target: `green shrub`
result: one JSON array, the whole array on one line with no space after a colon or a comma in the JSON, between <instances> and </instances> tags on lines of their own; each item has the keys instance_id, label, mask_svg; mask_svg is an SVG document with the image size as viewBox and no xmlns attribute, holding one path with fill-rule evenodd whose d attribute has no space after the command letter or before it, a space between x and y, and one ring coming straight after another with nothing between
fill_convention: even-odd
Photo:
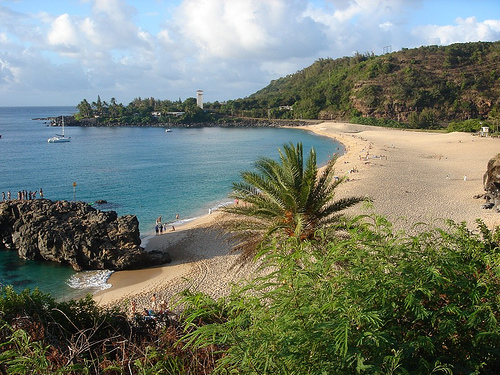
<instances>
[{"instance_id":1,"label":"green shrub","mask_svg":"<svg viewBox=\"0 0 500 375\"><path fill-rule=\"evenodd\" d=\"M205 315L197 315L196 309L191 311L190 322L200 318L197 328L186 336L195 347L214 345L228 348L217 369L222 373L234 372L241 374L346 374L363 373L370 374L393 373L409 374L438 373L498 373L500 366L499 302L500 284L499 272L500 252L493 235L480 222L481 234L470 232L465 226L452 223L446 230L435 229L412 236L392 232L391 226L382 218L375 217L371 228L353 229L341 239L320 243L301 244L291 240L285 244L283 255L276 254L266 259L273 272L237 290L225 303L225 310L233 312L225 321L203 323Z\"/></svg>"},{"instance_id":2,"label":"green shrub","mask_svg":"<svg viewBox=\"0 0 500 375\"><path fill-rule=\"evenodd\" d=\"M358 115L360 114L356 114L352 116L349 121L352 123L357 124L376 126L395 128L408 128L408 125L394 120L369 117L365 117Z\"/></svg>"},{"instance_id":3,"label":"green shrub","mask_svg":"<svg viewBox=\"0 0 500 375\"><path fill-rule=\"evenodd\" d=\"M478 119L471 119L467 120L454 122L450 122L446 129L447 132L467 132L474 133L479 131L480 130L482 126L486 126L487 124Z\"/></svg>"}]
</instances>

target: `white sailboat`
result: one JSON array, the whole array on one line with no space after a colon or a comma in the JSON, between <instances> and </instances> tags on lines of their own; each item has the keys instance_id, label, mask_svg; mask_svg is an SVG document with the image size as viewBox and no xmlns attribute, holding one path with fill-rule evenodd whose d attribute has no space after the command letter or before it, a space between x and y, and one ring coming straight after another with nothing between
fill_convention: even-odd
<instances>
[{"instance_id":1,"label":"white sailboat","mask_svg":"<svg viewBox=\"0 0 500 375\"><path fill-rule=\"evenodd\" d=\"M70 142L70 138L72 137L66 137L64 131L64 116L62 116L62 134L57 134L53 137L49 138L47 142L50 143L57 143Z\"/></svg>"}]
</instances>

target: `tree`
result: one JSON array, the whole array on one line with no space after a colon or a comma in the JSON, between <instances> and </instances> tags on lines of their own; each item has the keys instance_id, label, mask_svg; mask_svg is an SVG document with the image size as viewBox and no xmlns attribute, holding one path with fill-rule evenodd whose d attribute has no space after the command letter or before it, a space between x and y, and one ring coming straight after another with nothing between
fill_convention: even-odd
<instances>
[{"instance_id":1,"label":"tree","mask_svg":"<svg viewBox=\"0 0 500 375\"><path fill-rule=\"evenodd\" d=\"M241 173L243 182L233 183L233 191L230 196L235 199L237 203L224 209L230 215L222 222L222 226L238 241L233 250L241 252L241 260L245 261L256 255L258 251L275 239L294 237L301 241L314 239L317 230L339 221L342 217L339 212L365 199L361 197L344 198L334 201L335 189L344 179L334 177L334 168L335 159L329 161L322 171L318 172L315 150L311 149L308 158L304 160L302 142L295 146L291 143L283 145L283 151L279 150L280 158L279 162L269 158L261 158L255 164L258 172L248 171Z\"/></svg>"},{"instance_id":2,"label":"tree","mask_svg":"<svg viewBox=\"0 0 500 375\"><path fill-rule=\"evenodd\" d=\"M104 105L102 101L101 100L100 96L98 94L97 102L93 102L92 104L95 108L96 113L101 116L103 114L104 110Z\"/></svg>"},{"instance_id":3,"label":"tree","mask_svg":"<svg viewBox=\"0 0 500 375\"><path fill-rule=\"evenodd\" d=\"M77 110L78 108L79 112L78 114L80 118L89 118L93 116L93 111L91 106L86 99L83 99L77 106Z\"/></svg>"}]
</instances>

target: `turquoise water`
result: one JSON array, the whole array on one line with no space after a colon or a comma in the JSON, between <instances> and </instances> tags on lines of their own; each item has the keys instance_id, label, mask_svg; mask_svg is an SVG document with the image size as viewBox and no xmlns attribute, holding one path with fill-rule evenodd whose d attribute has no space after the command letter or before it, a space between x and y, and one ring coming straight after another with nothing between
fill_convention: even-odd
<instances>
[{"instance_id":1,"label":"turquoise water","mask_svg":"<svg viewBox=\"0 0 500 375\"><path fill-rule=\"evenodd\" d=\"M11 191L14 197L19 190L38 190L43 188L45 198L56 200L79 200L91 203L102 199L109 203L98 207L104 210L115 210L119 215L134 214L139 218L141 237L146 238L152 234L156 217L162 216L164 222L181 222L200 216L229 201L227 197L233 181L239 180L239 171L252 169L254 160L261 156L278 157L277 149L285 143L302 141L305 150L316 148L319 164L324 164L333 153L343 153L343 146L330 140L299 129L252 128L195 128L175 129L166 133L163 128L139 127L66 127L65 133L72 138L70 143L50 144L46 141L61 129L49 127L44 121L31 120L35 118L71 114L77 111L71 107L0 107L0 191ZM30 261L22 261L5 252L0 254L0 284L11 284L20 289L37 287L59 298L83 294L103 287L110 272L75 273L68 267Z\"/></svg>"}]
</instances>

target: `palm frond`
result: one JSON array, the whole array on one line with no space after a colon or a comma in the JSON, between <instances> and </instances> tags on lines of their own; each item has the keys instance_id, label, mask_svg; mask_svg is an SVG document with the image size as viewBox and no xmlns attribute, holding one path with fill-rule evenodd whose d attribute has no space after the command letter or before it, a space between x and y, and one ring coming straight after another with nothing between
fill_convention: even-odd
<instances>
[{"instance_id":1,"label":"palm frond","mask_svg":"<svg viewBox=\"0 0 500 375\"><path fill-rule=\"evenodd\" d=\"M340 212L364 200L364 197L353 197L334 200L336 187L344 180L335 178L333 169L336 159L330 160L320 173L317 167L315 150L311 149L306 160L304 160L303 147L301 143L294 144L290 143L283 146L283 150L279 149L279 162L269 158L260 158L255 163L256 171L241 172L242 182L233 183L233 190L230 196L243 203L223 208L231 216L221 224L232 236L236 242L234 250L240 252L243 262L253 258L264 245L281 238L294 237L300 240L312 239L318 229L339 221Z\"/></svg>"}]
</instances>

